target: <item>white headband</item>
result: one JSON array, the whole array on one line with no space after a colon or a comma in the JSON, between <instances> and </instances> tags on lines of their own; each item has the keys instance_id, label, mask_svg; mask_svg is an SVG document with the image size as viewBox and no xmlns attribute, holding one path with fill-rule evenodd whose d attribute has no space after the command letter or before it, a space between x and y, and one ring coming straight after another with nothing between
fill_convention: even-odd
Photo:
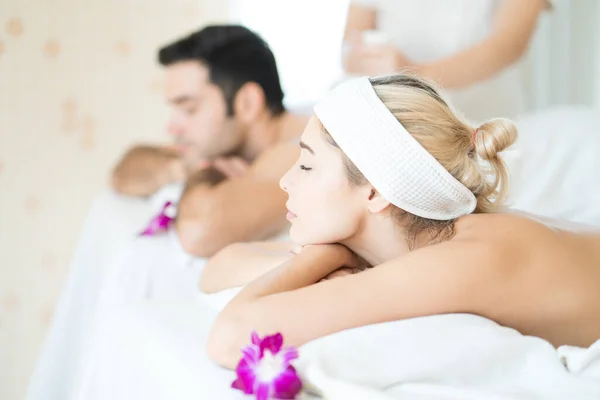
<instances>
[{"instance_id":1,"label":"white headband","mask_svg":"<svg viewBox=\"0 0 600 400\"><path fill-rule=\"evenodd\" d=\"M421 217L437 220L450 220L470 213L475 209L477 201L472 192L455 178L428 152L416 141L386 107L376 94L367 76L347 81L337 86L316 105L314 109L318 118L342 150L383 197L399 208Z\"/></svg>"}]
</instances>

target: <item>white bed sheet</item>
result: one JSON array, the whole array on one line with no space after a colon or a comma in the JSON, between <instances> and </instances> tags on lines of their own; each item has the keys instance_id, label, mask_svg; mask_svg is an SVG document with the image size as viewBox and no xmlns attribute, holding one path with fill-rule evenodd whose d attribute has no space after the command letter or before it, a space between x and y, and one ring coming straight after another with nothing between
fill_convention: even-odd
<instances>
[{"instance_id":1,"label":"white bed sheet","mask_svg":"<svg viewBox=\"0 0 600 400\"><path fill-rule=\"evenodd\" d=\"M70 266L68 276L55 310L54 317L28 386L26 398L30 400L63 400L68 397L71 385L82 364L82 355L85 351L90 330L94 320L101 283L105 278L106 265L132 242L167 199L178 198L182 185L174 185L165 188L150 199L128 197L111 192L101 195L94 202L83 225L82 233Z\"/></svg>"},{"instance_id":2,"label":"white bed sheet","mask_svg":"<svg viewBox=\"0 0 600 400\"><path fill-rule=\"evenodd\" d=\"M172 399L185 400L211 399L230 400L247 398L240 392L229 388L235 377L234 372L217 367L206 357L205 342L218 311L199 300L182 302L148 302L117 311L95 332L89 360L80 383L70 400L136 400Z\"/></svg>"},{"instance_id":3,"label":"white bed sheet","mask_svg":"<svg viewBox=\"0 0 600 400\"><path fill-rule=\"evenodd\" d=\"M486 319L470 315L456 314L421 318L368 326L345 331L316 340L300 348L300 358L296 364L299 371L320 388L329 400L428 399L564 399L571 394L578 399L600 399L600 342L589 349L561 347L558 351L542 339L524 336L511 329L501 327ZM230 389L235 373L218 367L206 357L205 344L217 311L203 300L192 302L147 302L115 312L94 335L91 356L77 390L69 400L113 400L214 399L231 400L244 398L240 392ZM300 399L312 399L310 395L304 394Z\"/></svg>"},{"instance_id":4,"label":"white bed sheet","mask_svg":"<svg viewBox=\"0 0 600 400\"><path fill-rule=\"evenodd\" d=\"M235 378L235 373L217 366L206 357L205 345L211 326L217 314L216 310L202 300L192 302L146 302L115 312L94 335L90 358L82 377L73 394L68 400L164 400L171 399L186 400L209 399L230 400L249 399L240 392L229 387ZM344 393L352 393L352 399L369 400L399 399L432 400L481 399L482 392L441 385L422 383L407 384L396 389L393 394L386 394L368 387L335 381L328 376L326 384L333 398L348 400ZM298 400L310 400L318 398L303 392ZM502 397L486 397L491 400Z\"/></svg>"},{"instance_id":5,"label":"white bed sheet","mask_svg":"<svg viewBox=\"0 0 600 400\"><path fill-rule=\"evenodd\" d=\"M330 400L361 399L353 393L362 388L392 398L401 398L408 389L430 394L442 393L460 398L481 399L532 399L561 400L567 398L600 399L600 340L588 348L561 346L558 350L545 340L535 337L523 335L513 329L503 327L485 318L467 314L448 314L383 323L346 330L313 341L301 347L297 368L322 389Z\"/></svg>"}]
</instances>

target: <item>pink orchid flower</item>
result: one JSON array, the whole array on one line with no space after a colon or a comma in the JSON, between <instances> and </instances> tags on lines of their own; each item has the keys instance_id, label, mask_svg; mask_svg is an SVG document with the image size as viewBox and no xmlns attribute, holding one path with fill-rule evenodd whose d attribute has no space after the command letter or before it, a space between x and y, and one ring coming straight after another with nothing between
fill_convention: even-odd
<instances>
[{"instance_id":1,"label":"pink orchid flower","mask_svg":"<svg viewBox=\"0 0 600 400\"><path fill-rule=\"evenodd\" d=\"M171 204L173 203L169 201L164 204L164 205L160 213L152 218L148 225L140 234L142 236L152 236L158 233L165 232L168 230L175 218L175 205Z\"/></svg>"},{"instance_id":2,"label":"pink orchid flower","mask_svg":"<svg viewBox=\"0 0 600 400\"><path fill-rule=\"evenodd\" d=\"M252 343L242 349L243 356L236 369L237 379L232 383L231 387L240 390L247 394L254 394L257 400L278 399L295 399L302 387L302 383L294 368L290 363L299 356L296 348L290 347L282 348L283 342L283 336L279 333L261 339L256 332L252 332L251 338Z\"/></svg>"}]
</instances>

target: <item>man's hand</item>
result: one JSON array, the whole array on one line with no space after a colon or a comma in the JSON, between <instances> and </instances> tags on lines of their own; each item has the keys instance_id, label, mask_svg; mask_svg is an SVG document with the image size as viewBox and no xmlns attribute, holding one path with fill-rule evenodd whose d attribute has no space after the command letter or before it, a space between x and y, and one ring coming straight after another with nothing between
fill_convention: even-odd
<instances>
[{"instance_id":1,"label":"man's hand","mask_svg":"<svg viewBox=\"0 0 600 400\"><path fill-rule=\"evenodd\" d=\"M171 183L184 181L185 177L185 168L182 160L177 152L171 148L167 147L151 146L142 145L131 148L119 162L115 168L112 175L112 186L118 192L129 195L138 196L148 196L153 194L163 186Z\"/></svg>"},{"instance_id":2,"label":"man's hand","mask_svg":"<svg viewBox=\"0 0 600 400\"><path fill-rule=\"evenodd\" d=\"M229 179L234 178L240 177L247 173L251 166L243 159L235 156L229 157L222 157L215 159L212 165L214 168L220 172Z\"/></svg>"},{"instance_id":3,"label":"man's hand","mask_svg":"<svg viewBox=\"0 0 600 400\"><path fill-rule=\"evenodd\" d=\"M211 162L212 161L202 161L198 163L190 174L186 182L186 190L190 189L200 184L207 184L211 186L217 185L227 179L236 178L242 176L248 171L249 167L245 160L238 157L220 157Z\"/></svg>"}]
</instances>

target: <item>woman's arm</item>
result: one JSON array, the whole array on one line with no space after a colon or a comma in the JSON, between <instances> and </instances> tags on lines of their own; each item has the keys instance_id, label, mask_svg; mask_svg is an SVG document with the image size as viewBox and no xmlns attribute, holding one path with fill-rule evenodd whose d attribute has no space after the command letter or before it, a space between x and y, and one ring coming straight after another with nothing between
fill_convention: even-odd
<instances>
[{"instance_id":1,"label":"woman's arm","mask_svg":"<svg viewBox=\"0 0 600 400\"><path fill-rule=\"evenodd\" d=\"M445 88L458 88L465 87L492 77L522 57L528 46L536 26L539 14L550 5L547 0L504 0L497 9L491 32L485 39L466 49L431 63L419 64L407 58L402 52L391 44L379 45L361 44L359 40L352 42L351 49L344 54L344 69L348 72L373 76L384 75L407 69L435 81Z\"/></svg>"},{"instance_id":2,"label":"woman's arm","mask_svg":"<svg viewBox=\"0 0 600 400\"><path fill-rule=\"evenodd\" d=\"M376 27L376 22L377 12L375 8L368 5L358 4L354 2L351 2L348 9L344 34L344 40L347 41L352 39L357 34L363 31L375 29Z\"/></svg>"},{"instance_id":3,"label":"woman's arm","mask_svg":"<svg viewBox=\"0 0 600 400\"><path fill-rule=\"evenodd\" d=\"M235 287L243 286L267 272L289 260L295 254L291 251L294 247L293 242L264 242L238 243L230 245L219 252L209 260L204 269L200 281L200 290L205 293L213 293Z\"/></svg>"},{"instance_id":4,"label":"woman's arm","mask_svg":"<svg viewBox=\"0 0 600 400\"><path fill-rule=\"evenodd\" d=\"M361 59L361 54L353 50L362 43L362 37L361 35L363 31L372 30L376 29L376 24L377 12L375 8L368 5L359 4L351 2L348 9L342 47L342 63L343 69L347 72L353 73L362 69L363 62Z\"/></svg>"},{"instance_id":5,"label":"woman's arm","mask_svg":"<svg viewBox=\"0 0 600 400\"><path fill-rule=\"evenodd\" d=\"M233 299L217 318L207 344L209 356L218 363L230 368L234 367L242 348L248 341L251 330L255 330L261 334L282 333L287 344L297 346L314 339L345 329L382 322L435 314L458 312L481 313L480 304L489 304L488 298L495 292L489 290L490 284L503 285L502 277L496 276L499 270L491 261L490 250L484 245L448 242L412 252L401 258L388 262L359 274L317 283L322 278L340 266L349 263L348 250L342 251L343 247L311 246L289 261L251 283Z\"/></svg>"},{"instance_id":6,"label":"woman's arm","mask_svg":"<svg viewBox=\"0 0 600 400\"><path fill-rule=\"evenodd\" d=\"M496 13L491 34L481 42L463 51L430 64L416 66L416 72L437 82L447 88L455 88L464 87L491 77L521 58L528 46L535 29L539 15L548 5L547 0L503 0Z\"/></svg>"}]
</instances>

